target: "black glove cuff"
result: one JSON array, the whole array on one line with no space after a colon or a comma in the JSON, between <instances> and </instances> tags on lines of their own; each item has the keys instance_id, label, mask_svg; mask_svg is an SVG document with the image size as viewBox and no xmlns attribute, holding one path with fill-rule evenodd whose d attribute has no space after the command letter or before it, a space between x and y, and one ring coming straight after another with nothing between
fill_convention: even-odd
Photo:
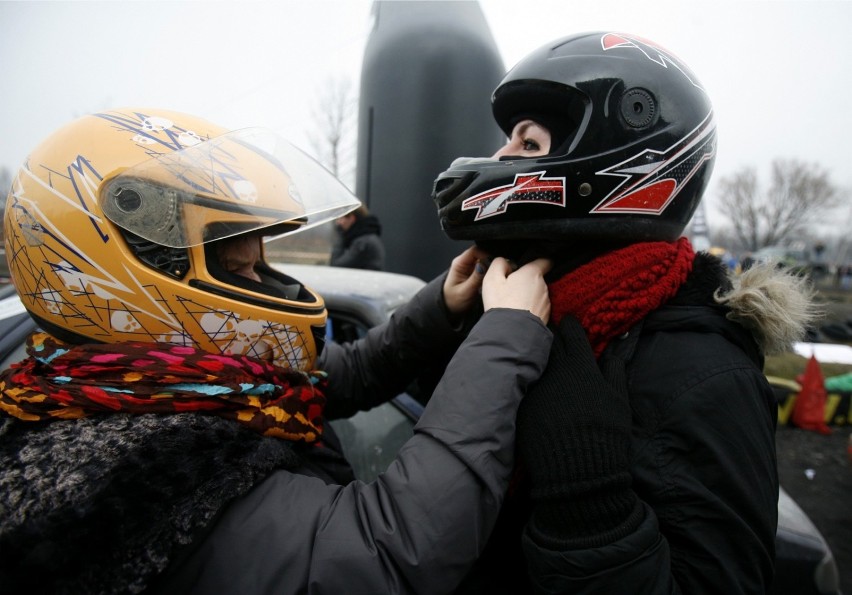
<instances>
[{"instance_id":1,"label":"black glove cuff","mask_svg":"<svg viewBox=\"0 0 852 595\"><path fill-rule=\"evenodd\" d=\"M533 541L545 548L558 551L594 548L608 545L626 537L635 531L644 520L644 509L635 493L631 489L619 494L610 495L604 498L596 497L568 502L562 501L551 501L539 502L535 508L527 529Z\"/></svg>"}]
</instances>

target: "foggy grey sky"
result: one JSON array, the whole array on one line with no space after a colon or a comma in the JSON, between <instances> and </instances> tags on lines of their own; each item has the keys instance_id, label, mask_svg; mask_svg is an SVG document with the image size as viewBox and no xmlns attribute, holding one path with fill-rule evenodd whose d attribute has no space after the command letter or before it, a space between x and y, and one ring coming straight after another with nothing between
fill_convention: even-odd
<instances>
[{"instance_id":1,"label":"foggy grey sky","mask_svg":"<svg viewBox=\"0 0 852 595\"><path fill-rule=\"evenodd\" d=\"M111 107L160 107L192 113L227 127L267 126L309 151L306 134L311 122L311 104L329 78L349 73L356 84L369 27L371 0L278 0L274 2L159 2L137 1L0 2L0 50L2 105L0 112L0 165L16 170L31 149L56 128L84 113ZM606 29L637 34L651 39L677 54L693 69L709 93L717 113L720 141L715 173L707 194L711 208L717 180L746 165L757 167L762 179L768 180L770 162L777 157L802 159L828 169L835 184L852 189L852 172L847 165L852 128L852 51L847 30L852 26L852 2L845 0L694 0L631 2L620 0L480 0L506 68L543 43L574 32Z\"/></svg>"}]
</instances>

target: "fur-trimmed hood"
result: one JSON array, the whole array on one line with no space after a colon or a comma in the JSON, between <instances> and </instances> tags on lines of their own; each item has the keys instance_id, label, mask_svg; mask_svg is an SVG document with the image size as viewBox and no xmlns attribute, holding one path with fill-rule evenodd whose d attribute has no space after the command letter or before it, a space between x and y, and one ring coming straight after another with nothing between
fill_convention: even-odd
<instances>
[{"instance_id":1,"label":"fur-trimmed hood","mask_svg":"<svg viewBox=\"0 0 852 595\"><path fill-rule=\"evenodd\" d=\"M768 264L757 264L739 275L731 277L731 287L729 291L717 290L714 295L717 302L729 308L727 318L752 331L764 354L771 355L791 350L793 343L803 339L809 326L820 316L821 312L813 300L814 291L807 278L799 277Z\"/></svg>"},{"instance_id":2,"label":"fur-trimmed hood","mask_svg":"<svg viewBox=\"0 0 852 595\"><path fill-rule=\"evenodd\" d=\"M738 324L750 332L763 355L771 355L791 350L793 343L803 339L809 326L822 314L813 300L814 291L808 279L799 277L772 265L758 264L738 275L729 272L719 259L707 253L696 253L693 270L687 282L668 305L704 305L724 308L728 319Z\"/></svg>"}]
</instances>

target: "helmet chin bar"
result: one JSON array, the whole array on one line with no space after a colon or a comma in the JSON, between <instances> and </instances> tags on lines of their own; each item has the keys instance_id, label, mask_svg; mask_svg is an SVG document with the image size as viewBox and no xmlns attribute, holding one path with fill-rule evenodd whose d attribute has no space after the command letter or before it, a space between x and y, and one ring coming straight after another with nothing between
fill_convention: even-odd
<instances>
[{"instance_id":1,"label":"helmet chin bar","mask_svg":"<svg viewBox=\"0 0 852 595\"><path fill-rule=\"evenodd\" d=\"M498 222L482 224L475 226L447 226L442 219L442 228L452 240L472 240L478 243L505 240L513 240L529 242L540 242L545 241L565 245L592 242L615 245L646 241L675 241L684 229L679 222L646 220L613 216L606 216L595 220L580 220L562 219L517 221L510 227Z\"/></svg>"},{"instance_id":2,"label":"helmet chin bar","mask_svg":"<svg viewBox=\"0 0 852 595\"><path fill-rule=\"evenodd\" d=\"M89 343L102 343L105 341L100 341L74 332L66 328L53 323L33 312L32 310L28 309L28 313L36 323L38 327L50 335L63 342L72 345L79 345Z\"/></svg>"}]
</instances>

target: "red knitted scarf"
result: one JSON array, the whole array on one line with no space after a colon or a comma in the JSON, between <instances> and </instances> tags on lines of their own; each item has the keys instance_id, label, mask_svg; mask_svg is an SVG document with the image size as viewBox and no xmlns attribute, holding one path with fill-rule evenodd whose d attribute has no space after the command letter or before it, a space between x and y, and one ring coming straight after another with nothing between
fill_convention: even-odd
<instances>
[{"instance_id":1,"label":"red knitted scarf","mask_svg":"<svg viewBox=\"0 0 852 595\"><path fill-rule=\"evenodd\" d=\"M636 323L676 294L692 269L694 253L689 241L684 237L673 243L663 242L639 243L605 254L574 270L549 285L551 304L551 321L557 325L564 315L571 315L578 319L585 330L596 356L600 355L611 339L625 333Z\"/></svg>"}]
</instances>

